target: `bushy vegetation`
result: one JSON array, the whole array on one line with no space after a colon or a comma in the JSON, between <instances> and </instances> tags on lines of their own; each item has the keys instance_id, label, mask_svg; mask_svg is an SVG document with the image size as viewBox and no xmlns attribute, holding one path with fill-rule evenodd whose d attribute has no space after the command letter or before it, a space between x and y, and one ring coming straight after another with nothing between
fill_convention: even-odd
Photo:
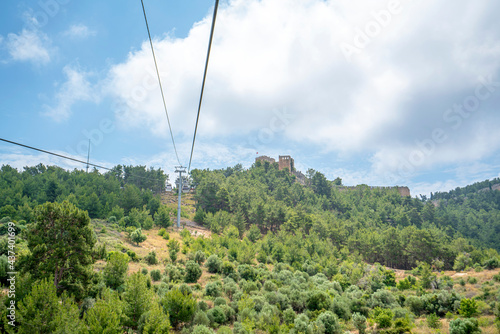
<instances>
[{"instance_id":1,"label":"bushy vegetation","mask_svg":"<svg viewBox=\"0 0 500 334\"><path fill-rule=\"evenodd\" d=\"M9 233L9 221L15 222L18 281L16 288L17 325L13 332L96 333L166 333L173 328L184 333L340 333L356 330L361 334L376 332L383 334L407 333L413 330L415 316L432 328L440 328L443 316L449 319L450 334L475 334L480 332L479 315L500 314L495 278L486 284L478 269L496 269L500 260L495 249L482 248L482 234L460 234L460 224L472 226L476 216L488 223L495 212L494 205L473 207L465 200L470 221L448 226L441 218L462 207L450 205L452 198L440 197L445 203L437 206L425 199L401 197L395 190L361 186L349 190L341 188L341 180L329 181L319 172L309 171L305 185L300 185L290 173L278 170L276 165L257 163L247 171L238 166L224 170L193 170L192 177L196 190L196 217L213 232L212 237L193 236L186 230L178 233L170 227L170 213L154 194L155 187L119 173L111 174L68 172L50 167L39 166L19 172L4 166L0 171L0 232ZM147 251L135 237L155 225L160 231L148 234L162 241L165 250ZM6 288L9 269L8 240L4 236L0 241L0 281ZM96 239L117 232L127 232L133 251L120 244L111 249ZM3 293L0 305L0 332L8 328L10 298ZM454 280L440 271L453 268L467 271L475 267L476 276ZM95 234L90 219L108 217L106 224L100 221ZM128 274L129 262L144 270ZM472 297L465 289L473 284L478 292ZM407 270L403 278L396 274L395 268ZM475 193L467 192L468 198L475 198ZM168 236L168 242L155 235ZM493 190L488 196L497 196Z\"/></svg>"}]
</instances>

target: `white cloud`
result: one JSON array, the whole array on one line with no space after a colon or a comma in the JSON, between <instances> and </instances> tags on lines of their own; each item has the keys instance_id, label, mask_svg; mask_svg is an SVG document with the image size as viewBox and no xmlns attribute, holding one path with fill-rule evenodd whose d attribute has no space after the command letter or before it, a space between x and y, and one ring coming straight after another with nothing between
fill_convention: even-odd
<instances>
[{"instance_id":1,"label":"white cloud","mask_svg":"<svg viewBox=\"0 0 500 334\"><path fill-rule=\"evenodd\" d=\"M458 128L443 119L447 109L474 94L481 76L500 75L500 23L492 14L500 9L497 3L485 1L472 2L457 0L451 8L446 0L401 1L400 7L382 24L376 22L390 9L389 1L379 0L335 1L233 0L219 10L198 133L215 139L258 132L270 124L275 109L285 107L295 117L281 132L292 143L308 142L327 152L362 153L372 157L372 169L379 177L394 172L411 153L419 149L417 142L430 138L434 129L443 127L449 139L440 144L417 165L413 164L416 172L436 165L484 158L500 148L496 127L500 119L498 111L500 88L490 96L471 117L464 118ZM194 124L211 21L209 16L195 24L186 38L165 37L154 41L156 53L172 125L176 135L190 135ZM122 103L116 115L123 126L147 128L155 135L168 138L168 129L154 70L149 42L144 42L140 50L130 53L126 61L113 67L109 74L108 93ZM348 62L340 48L341 43L354 44L360 30L365 32L365 44Z\"/></svg>"},{"instance_id":2,"label":"white cloud","mask_svg":"<svg viewBox=\"0 0 500 334\"><path fill-rule=\"evenodd\" d=\"M7 48L10 55L14 61L28 61L38 65L43 65L50 62L52 53L51 42L47 35L39 31L23 29L19 34L12 33L8 34L6 44L7 42Z\"/></svg>"},{"instance_id":3,"label":"white cloud","mask_svg":"<svg viewBox=\"0 0 500 334\"><path fill-rule=\"evenodd\" d=\"M82 24L73 24L68 30L63 33L64 36L67 36L71 38L79 39L83 39L87 38L91 36L95 36L96 32L92 30L89 29L86 25Z\"/></svg>"},{"instance_id":4,"label":"white cloud","mask_svg":"<svg viewBox=\"0 0 500 334\"><path fill-rule=\"evenodd\" d=\"M55 96L56 104L55 106L43 105L44 110L43 114L53 119L57 122L60 122L68 119L72 112L71 108L76 102L83 101L98 102L100 97L95 87L94 89L88 79L92 74L67 65L63 70L66 77L67 77L67 81L62 84Z\"/></svg>"}]
</instances>

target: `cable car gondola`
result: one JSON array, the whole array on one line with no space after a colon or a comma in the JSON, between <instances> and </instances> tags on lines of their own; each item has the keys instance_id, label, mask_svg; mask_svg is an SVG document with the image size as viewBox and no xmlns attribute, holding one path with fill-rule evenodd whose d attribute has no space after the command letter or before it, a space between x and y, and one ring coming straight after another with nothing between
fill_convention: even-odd
<instances>
[{"instance_id":1,"label":"cable car gondola","mask_svg":"<svg viewBox=\"0 0 500 334\"><path fill-rule=\"evenodd\" d=\"M169 183L167 183L166 186L166 191L168 192L172 192L172 185Z\"/></svg>"},{"instance_id":2,"label":"cable car gondola","mask_svg":"<svg viewBox=\"0 0 500 334\"><path fill-rule=\"evenodd\" d=\"M190 187L187 185L183 185L182 190L183 193L188 193L190 191Z\"/></svg>"}]
</instances>

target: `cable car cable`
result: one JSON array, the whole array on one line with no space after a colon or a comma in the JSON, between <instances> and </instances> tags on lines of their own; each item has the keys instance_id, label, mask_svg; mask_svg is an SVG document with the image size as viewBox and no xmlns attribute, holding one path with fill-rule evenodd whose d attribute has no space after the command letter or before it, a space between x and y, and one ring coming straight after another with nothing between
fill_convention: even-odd
<instances>
[{"instance_id":1,"label":"cable car cable","mask_svg":"<svg viewBox=\"0 0 500 334\"><path fill-rule=\"evenodd\" d=\"M141 0L142 7L146 26L150 43L156 71L160 89L164 108L168 123L172 141L176 157L179 164L180 165L181 165L179 157L177 151L174 138L170 121L168 113L161 81L156 58L155 54L152 40L148 23L145 9L144 5L143 0Z\"/></svg>"},{"instance_id":2,"label":"cable car cable","mask_svg":"<svg viewBox=\"0 0 500 334\"><path fill-rule=\"evenodd\" d=\"M188 173L189 173L192 161L193 154L196 136L199 119L201 107L203 96L204 89L207 73L211 48L214 32L218 7L219 0L216 0L215 3L213 16L211 30L208 47L206 60L204 73L201 90L198 108L196 121L190 157L188 168Z\"/></svg>"},{"instance_id":3,"label":"cable car cable","mask_svg":"<svg viewBox=\"0 0 500 334\"><path fill-rule=\"evenodd\" d=\"M114 171L114 169L109 168L88 162L66 156L61 154L55 153L45 150L22 144L17 142L11 141L6 139L0 138L0 141L2 141L19 146L26 148L44 153L66 159L76 162L102 169L104 169L110 171ZM156 179L133 174L129 172L128 177L135 177L155 181L160 179Z\"/></svg>"}]
</instances>

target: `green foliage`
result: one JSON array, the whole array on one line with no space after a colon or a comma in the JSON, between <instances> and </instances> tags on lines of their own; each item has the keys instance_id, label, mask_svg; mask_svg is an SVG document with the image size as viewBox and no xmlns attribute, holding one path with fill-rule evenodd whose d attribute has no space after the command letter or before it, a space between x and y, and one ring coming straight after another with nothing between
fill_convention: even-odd
<instances>
[{"instance_id":1,"label":"green foliage","mask_svg":"<svg viewBox=\"0 0 500 334\"><path fill-rule=\"evenodd\" d=\"M460 315L461 315L466 318L470 318L473 317L478 314L478 307L477 302L473 299L472 299L465 298L460 301L460 307L458 311L459 311Z\"/></svg>"},{"instance_id":2,"label":"green foliage","mask_svg":"<svg viewBox=\"0 0 500 334\"><path fill-rule=\"evenodd\" d=\"M169 256L174 264L177 259L177 253L178 253L180 249L180 245L178 241L174 239L171 239L167 244L167 246L169 250Z\"/></svg>"},{"instance_id":3,"label":"green foliage","mask_svg":"<svg viewBox=\"0 0 500 334\"><path fill-rule=\"evenodd\" d=\"M449 333L452 334L479 334L482 332L481 331L478 324L478 320L474 318L469 318L465 319L456 319L451 321L449 325Z\"/></svg>"},{"instance_id":4,"label":"green foliage","mask_svg":"<svg viewBox=\"0 0 500 334\"><path fill-rule=\"evenodd\" d=\"M316 322L317 326L321 329L323 333L328 334L338 334L342 333L342 331L336 315L329 311L325 311L318 316Z\"/></svg>"},{"instance_id":5,"label":"green foliage","mask_svg":"<svg viewBox=\"0 0 500 334\"><path fill-rule=\"evenodd\" d=\"M109 216L108 221L111 223L121 220L124 216L124 209L120 207L117 205L115 205L109 213ZM114 221L111 220L110 221L111 217L115 217Z\"/></svg>"},{"instance_id":6,"label":"green foliage","mask_svg":"<svg viewBox=\"0 0 500 334\"><path fill-rule=\"evenodd\" d=\"M196 325L200 325L209 326L210 322L210 321L207 315L203 310L200 310L196 312L194 317L193 319L193 323Z\"/></svg>"},{"instance_id":7,"label":"green foliage","mask_svg":"<svg viewBox=\"0 0 500 334\"><path fill-rule=\"evenodd\" d=\"M432 313L428 315L426 319L427 323L427 325L431 328L432 328L436 329L441 327L441 322L440 324L439 317L434 313Z\"/></svg>"},{"instance_id":8,"label":"green foliage","mask_svg":"<svg viewBox=\"0 0 500 334\"><path fill-rule=\"evenodd\" d=\"M331 305L331 300L327 293L323 291L319 291L317 290L310 293L307 299L306 306L308 310L314 311L325 310L329 310L329 309Z\"/></svg>"},{"instance_id":9,"label":"green foliage","mask_svg":"<svg viewBox=\"0 0 500 334\"><path fill-rule=\"evenodd\" d=\"M366 317L359 313L354 313L352 317L354 326L355 326L359 333L360 334L364 334L366 331Z\"/></svg>"},{"instance_id":10,"label":"green foliage","mask_svg":"<svg viewBox=\"0 0 500 334\"><path fill-rule=\"evenodd\" d=\"M106 265L104 268L104 278L107 285L112 288L115 289L124 284L126 275L128 269L128 265L129 259L128 255L118 252L109 252L108 259Z\"/></svg>"},{"instance_id":11,"label":"green foliage","mask_svg":"<svg viewBox=\"0 0 500 334\"><path fill-rule=\"evenodd\" d=\"M222 260L215 254L210 255L205 263L205 267L206 266L209 273L219 273L221 272L222 264Z\"/></svg>"},{"instance_id":12,"label":"green foliage","mask_svg":"<svg viewBox=\"0 0 500 334\"><path fill-rule=\"evenodd\" d=\"M255 242L261 238L261 234L260 229L256 226L258 225L252 225L248 231L248 239L253 242Z\"/></svg>"},{"instance_id":13,"label":"green foliage","mask_svg":"<svg viewBox=\"0 0 500 334\"><path fill-rule=\"evenodd\" d=\"M257 273L253 267L249 265L245 264L238 266L238 272L241 278L249 281L253 281L256 279Z\"/></svg>"},{"instance_id":14,"label":"green foliage","mask_svg":"<svg viewBox=\"0 0 500 334\"><path fill-rule=\"evenodd\" d=\"M168 314L164 314L162 306L156 301L153 301L150 308L148 312L144 313L141 319L141 324L138 326L142 334L165 334L169 333L171 328Z\"/></svg>"},{"instance_id":15,"label":"green foliage","mask_svg":"<svg viewBox=\"0 0 500 334\"><path fill-rule=\"evenodd\" d=\"M96 241L94 234L90 226L90 220L86 212L80 210L66 200L62 203L49 203L36 207L34 212L35 222L28 227L27 239L30 252L24 270L31 272L36 280L52 276L57 290L68 290L79 298L83 297L84 291L90 281L92 274L91 266L94 261L92 257L92 250Z\"/></svg>"},{"instance_id":16,"label":"green foliage","mask_svg":"<svg viewBox=\"0 0 500 334\"><path fill-rule=\"evenodd\" d=\"M383 283L387 286L396 286L395 273L393 270L386 270L382 273L384 274L384 279Z\"/></svg>"},{"instance_id":17,"label":"green foliage","mask_svg":"<svg viewBox=\"0 0 500 334\"><path fill-rule=\"evenodd\" d=\"M149 212L145 207L140 210L136 208L132 208L130 212L129 213L129 219L130 225L148 230L152 228L153 226L153 220L151 216L150 217Z\"/></svg>"},{"instance_id":18,"label":"green foliage","mask_svg":"<svg viewBox=\"0 0 500 334\"><path fill-rule=\"evenodd\" d=\"M213 297L217 297L221 295L222 291L222 286L220 282L218 281L214 281L216 282L210 282L206 284L205 289L205 295Z\"/></svg>"},{"instance_id":19,"label":"green foliage","mask_svg":"<svg viewBox=\"0 0 500 334\"><path fill-rule=\"evenodd\" d=\"M123 331L121 323L123 316L124 318L123 311L124 306L117 293L109 290L104 290L100 298L97 300L92 308L85 313L84 320L90 333L98 333L121 334Z\"/></svg>"},{"instance_id":20,"label":"green foliage","mask_svg":"<svg viewBox=\"0 0 500 334\"><path fill-rule=\"evenodd\" d=\"M164 312L168 314L170 319L170 323L175 327L179 324L185 322L190 322L196 311L196 299L189 293L183 293L179 288L175 288L168 291L161 300Z\"/></svg>"},{"instance_id":21,"label":"green foliage","mask_svg":"<svg viewBox=\"0 0 500 334\"><path fill-rule=\"evenodd\" d=\"M154 215L154 221L156 225L165 228L172 226L172 222L170 218L170 211L166 206L162 205L161 205L158 210Z\"/></svg>"},{"instance_id":22,"label":"green foliage","mask_svg":"<svg viewBox=\"0 0 500 334\"><path fill-rule=\"evenodd\" d=\"M211 329L203 325L198 325L193 328L192 334L214 334L215 332Z\"/></svg>"},{"instance_id":23,"label":"green foliage","mask_svg":"<svg viewBox=\"0 0 500 334\"><path fill-rule=\"evenodd\" d=\"M159 263L158 259L156 255L156 253L153 249L153 251L149 252L147 256L144 258L147 264L148 263L150 265L154 265Z\"/></svg>"},{"instance_id":24,"label":"green foliage","mask_svg":"<svg viewBox=\"0 0 500 334\"><path fill-rule=\"evenodd\" d=\"M416 278L410 275L399 281L396 286L400 290L406 290L410 289L414 287L416 283Z\"/></svg>"},{"instance_id":25,"label":"green foliage","mask_svg":"<svg viewBox=\"0 0 500 334\"><path fill-rule=\"evenodd\" d=\"M150 275L152 280L155 281L159 281L161 278L161 273L159 269L154 269L156 270L151 270Z\"/></svg>"},{"instance_id":26,"label":"green foliage","mask_svg":"<svg viewBox=\"0 0 500 334\"><path fill-rule=\"evenodd\" d=\"M141 228L139 228L130 234L130 238L132 242L134 242L138 245L143 242L147 239L147 237L144 233L143 235Z\"/></svg>"},{"instance_id":27,"label":"green foliage","mask_svg":"<svg viewBox=\"0 0 500 334\"><path fill-rule=\"evenodd\" d=\"M463 253L458 255L455 260L453 267L453 270L457 271L461 271L466 269L466 268L472 264L472 261L469 254L465 252Z\"/></svg>"},{"instance_id":28,"label":"green foliage","mask_svg":"<svg viewBox=\"0 0 500 334\"><path fill-rule=\"evenodd\" d=\"M394 315L392 311L389 309L385 309L378 307L377 306L374 310L374 318L378 328L388 328L392 326L392 320Z\"/></svg>"},{"instance_id":29,"label":"green foliage","mask_svg":"<svg viewBox=\"0 0 500 334\"><path fill-rule=\"evenodd\" d=\"M186 271L185 282L188 283L196 283L199 278L201 277L202 273L202 271L199 264L195 262L190 260L191 261L187 261L185 267Z\"/></svg>"},{"instance_id":30,"label":"green foliage","mask_svg":"<svg viewBox=\"0 0 500 334\"><path fill-rule=\"evenodd\" d=\"M205 223L206 215L205 211L204 211L200 208L199 207L196 211L194 218L194 221L199 224L203 224L202 225Z\"/></svg>"},{"instance_id":31,"label":"green foliage","mask_svg":"<svg viewBox=\"0 0 500 334\"><path fill-rule=\"evenodd\" d=\"M16 313L16 321L18 325L19 333L51 333L55 331L58 325L54 320L54 319L60 310L59 302L54 284L50 280L44 279L33 286L32 290L23 301L18 304L18 309Z\"/></svg>"},{"instance_id":32,"label":"green foliage","mask_svg":"<svg viewBox=\"0 0 500 334\"><path fill-rule=\"evenodd\" d=\"M133 328L137 328L140 317L149 310L153 297L152 293L147 286L147 277L138 272L136 272L127 278L126 285L126 289L123 295L123 300L125 304L124 312L127 317L127 325Z\"/></svg>"},{"instance_id":33,"label":"green foliage","mask_svg":"<svg viewBox=\"0 0 500 334\"><path fill-rule=\"evenodd\" d=\"M207 315L211 323L216 325L217 326L224 324L227 320L224 312L220 306L216 306L213 308L208 310Z\"/></svg>"},{"instance_id":34,"label":"green foliage","mask_svg":"<svg viewBox=\"0 0 500 334\"><path fill-rule=\"evenodd\" d=\"M194 257L194 261L200 265L201 265L205 262L206 258L206 257L204 252L199 250L199 251L196 252Z\"/></svg>"},{"instance_id":35,"label":"green foliage","mask_svg":"<svg viewBox=\"0 0 500 334\"><path fill-rule=\"evenodd\" d=\"M139 259L137 255L134 251L128 250L127 250L126 254L128 255L131 261L137 262Z\"/></svg>"},{"instance_id":36,"label":"green foliage","mask_svg":"<svg viewBox=\"0 0 500 334\"><path fill-rule=\"evenodd\" d=\"M160 228L158 232L159 237L160 236L164 236L166 232L165 228Z\"/></svg>"},{"instance_id":37,"label":"green foliage","mask_svg":"<svg viewBox=\"0 0 500 334\"><path fill-rule=\"evenodd\" d=\"M80 311L77 304L74 302L73 298L68 298L66 294L63 293L61 303L60 301L59 311L56 315L53 321L56 325L55 331L53 333L57 334L76 333L86 333L86 327L84 323L80 318Z\"/></svg>"}]
</instances>

